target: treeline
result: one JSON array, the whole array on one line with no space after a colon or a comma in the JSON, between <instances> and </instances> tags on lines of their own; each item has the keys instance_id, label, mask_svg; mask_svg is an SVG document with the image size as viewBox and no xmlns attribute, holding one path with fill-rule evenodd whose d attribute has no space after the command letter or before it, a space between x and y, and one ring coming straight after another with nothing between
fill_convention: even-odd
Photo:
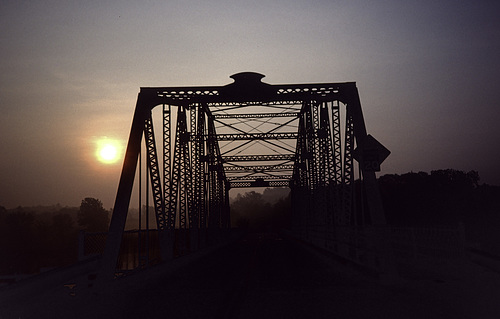
<instances>
[{"instance_id":1,"label":"treeline","mask_svg":"<svg viewBox=\"0 0 500 319\"><path fill-rule=\"evenodd\" d=\"M476 171L465 172L451 169L433 171L429 174L425 172L383 175L378 179L387 221L391 225L414 226L456 226L462 223L465 227L468 241L479 242L481 247L500 254L500 244L497 239L500 226L500 187L478 183L480 179ZM8 210L0 206L0 275L18 273L22 274L37 273L40 269L68 265L77 261L79 230L91 232L107 231L111 212L104 209L99 199L85 198L79 207L62 207L58 205L49 207L20 207ZM288 188L268 188L263 193L251 192L240 194L231 199L231 221L233 227L242 227L257 231L265 231L289 227L291 219L290 193ZM128 228L137 228L137 211L127 221ZM150 207L150 224L154 225L154 210Z\"/></svg>"},{"instance_id":2,"label":"treeline","mask_svg":"<svg viewBox=\"0 0 500 319\"><path fill-rule=\"evenodd\" d=\"M384 175L379 178L380 190L388 223L394 225L409 225L413 226L424 225L455 225L459 223L471 223L478 219L491 219L489 215L500 212L500 205L498 200L500 193L500 187L479 184L479 174L475 171L465 172L451 169L433 171L429 174L425 172L412 172L400 175L392 174Z\"/></svg>"},{"instance_id":3,"label":"treeline","mask_svg":"<svg viewBox=\"0 0 500 319\"><path fill-rule=\"evenodd\" d=\"M500 243L497 238L500 227L500 187L480 183L480 177L477 171L466 172L453 169L444 169L429 172L411 172L403 174L387 174L378 178L386 218L389 225L398 226L425 227L453 227L464 226L467 241L478 245L483 249L500 254ZM249 192L237 195L231 202L231 215L233 227L245 227L257 230L286 227L290 226L290 201L289 192L273 197L280 199L272 201L270 195L278 189L266 189L263 194L255 192ZM357 196L361 195L357 186ZM359 180L355 184L359 187Z\"/></svg>"},{"instance_id":4,"label":"treeline","mask_svg":"<svg viewBox=\"0 0 500 319\"><path fill-rule=\"evenodd\" d=\"M263 231L276 230L282 228L288 228L290 225L290 215L291 209L290 202L290 193L288 188L266 188L262 194L254 191L238 194L235 198L231 200L231 219L232 227L245 228L254 231Z\"/></svg>"},{"instance_id":5,"label":"treeline","mask_svg":"<svg viewBox=\"0 0 500 319\"><path fill-rule=\"evenodd\" d=\"M106 231L109 223L109 212L105 210L99 200L92 198L85 198L82 202L80 207L62 207L58 205L47 207L20 207L8 210L0 206L0 275L13 274L32 274L37 273L42 269L69 265L77 261L78 247L78 234L80 230L93 231Z\"/></svg>"},{"instance_id":6,"label":"treeline","mask_svg":"<svg viewBox=\"0 0 500 319\"><path fill-rule=\"evenodd\" d=\"M475 171L465 172L452 169L430 171L430 174L423 172L416 173L412 172L400 175L391 174L382 176L378 179L387 220L390 225L415 226L450 226L455 227L461 224L464 228L467 242L490 252L500 254L500 242L498 238L498 229L500 229L500 187L479 183L480 179L479 174Z\"/></svg>"},{"instance_id":7,"label":"treeline","mask_svg":"<svg viewBox=\"0 0 500 319\"><path fill-rule=\"evenodd\" d=\"M388 224L407 226L434 226L438 225L455 226L461 223L469 225L475 225L483 221L493 222L500 219L500 187L481 184L479 174L475 171L465 172L453 169L433 170L431 173L421 172L416 173L412 172L400 175L394 174L383 175L378 179L385 212ZM231 202L231 210L233 226L249 226L262 228L263 225L286 225L288 221L290 205L289 200L289 190L285 188L268 189L264 193L250 192L237 195ZM360 196L359 187L356 195Z\"/></svg>"}]
</instances>

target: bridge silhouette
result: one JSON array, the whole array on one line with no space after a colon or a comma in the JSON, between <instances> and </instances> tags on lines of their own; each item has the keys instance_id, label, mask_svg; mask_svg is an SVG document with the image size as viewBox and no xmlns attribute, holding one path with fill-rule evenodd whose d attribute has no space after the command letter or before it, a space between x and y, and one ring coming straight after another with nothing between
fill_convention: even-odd
<instances>
[{"instance_id":1,"label":"bridge silhouette","mask_svg":"<svg viewBox=\"0 0 500 319\"><path fill-rule=\"evenodd\" d=\"M434 230L387 227L375 174L390 152L366 131L356 83L285 84L273 85L262 82L263 74L244 72L231 76L234 82L225 86L140 88L109 231L101 234L86 234L103 245L93 255L85 256L90 245L82 238L81 261L76 265L43 273L0 291L0 318L156 318L166 316L173 318L312 318L335 317L360 318L444 318L495 317L499 312L495 288L477 289L479 282L500 282L496 277L464 263L463 229ZM247 187L290 187L292 204L290 227L277 233L246 233L231 227L229 189ZM124 231L134 186L139 190L139 208L144 197L147 215L152 200L156 225L140 225L137 231ZM127 252L127 247L134 247L135 251Z\"/></svg>"},{"instance_id":2,"label":"bridge silhouette","mask_svg":"<svg viewBox=\"0 0 500 319\"><path fill-rule=\"evenodd\" d=\"M385 219L374 173L380 170L380 163L391 153L371 136L367 134L358 93L355 83L290 84L273 85L262 82L263 75L252 71L232 75L233 83L223 86L141 88L136 107L99 276L102 281L114 278L138 163L141 156L141 140L144 135L147 181L145 192L151 191L157 224L161 260L168 261L174 257L174 252L193 252L204 246L215 243L231 229L229 195L230 188L257 187L290 187L293 208L290 235L304 241L318 245L355 262L366 264L378 272L388 274L393 273L390 250L384 240ZM162 144L158 147L152 110L157 106L161 107Z\"/></svg>"}]
</instances>

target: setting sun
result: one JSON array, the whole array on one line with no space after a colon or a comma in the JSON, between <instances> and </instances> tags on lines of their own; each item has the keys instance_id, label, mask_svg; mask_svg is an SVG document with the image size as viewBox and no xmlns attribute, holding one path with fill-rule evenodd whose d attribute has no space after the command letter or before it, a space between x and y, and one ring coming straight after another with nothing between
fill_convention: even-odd
<instances>
[{"instance_id":1,"label":"setting sun","mask_svg":"<svg viewBox=\"0 0 500 319\"><path fill-rule=\"evenodd\" d=\"M118 141L108 139L98 140L97 145L96 156L99 161L105 164L111 164L115 163L119 160L121 151L121 147Z\"/></svg>"}]
</instances>

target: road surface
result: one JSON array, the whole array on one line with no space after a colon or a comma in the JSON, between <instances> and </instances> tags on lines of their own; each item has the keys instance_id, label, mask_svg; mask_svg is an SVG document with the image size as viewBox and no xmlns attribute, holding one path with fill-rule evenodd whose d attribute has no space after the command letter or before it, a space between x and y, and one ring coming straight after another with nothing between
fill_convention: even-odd
<instances>
[{"instance_id":1,"label":"road surface","mask_svg":"<svg viewBox=\"0 0 500 319\"><path fill-rule=\"evenodd\" d=\"M0 319L17 318L258 318L472 318L500 318L500 274L480 268L463 268L443 274L410 274L393 284L381 284L378 279L350 268L346 265L325 256L308 247L271 233L249 235L224 247L173 270L161 265L147 271L118 280L102 289L88 288L88 281L76 281L76 288L58 287L11 297L5 302L0 301Z\"/></svg>"}]
</instances>

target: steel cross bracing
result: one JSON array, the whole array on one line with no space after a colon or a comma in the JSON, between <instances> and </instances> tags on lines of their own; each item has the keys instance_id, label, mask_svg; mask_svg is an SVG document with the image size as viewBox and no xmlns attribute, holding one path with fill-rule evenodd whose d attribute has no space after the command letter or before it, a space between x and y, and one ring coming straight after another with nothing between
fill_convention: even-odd
<instances>
[{"instance_id":1,"label":"steel cross bracing","mask_svg":"<svg viewBox=\"0 0 500 319\"><path fill-rule=\"evenodd\" d=\"M351 244L355 238L343 231L346 227L359 226L368 221L374 225L385 225L385 219L378 193L374 171L364 168L363 161L364 144L367 135L355 82L335 83L270 85L261 81L264 76L257 73L245 72L231 76L235 82L224 86L141 88L137 102L112 218L102 268L102 278L111 278L117 259L135 177L143 132L147 153L147 161L159 232L161 259L166 260L215 242L222 232L230 229L229 188L250 187L290 187L292 196L292 230L298 237L316 244L322 243L338 253L354 259ZM158 105L162 105L162 161L158 162L152 111ZM359 173L356 180L353 157L359 162ZM368 211L360 213L360 207L366 207ZM159 168L161 163L163 167L162 177ZM360 214L368 218L356 218ZM360 200L368 205L359 205Z\"/></svg>"}]
</instances>

